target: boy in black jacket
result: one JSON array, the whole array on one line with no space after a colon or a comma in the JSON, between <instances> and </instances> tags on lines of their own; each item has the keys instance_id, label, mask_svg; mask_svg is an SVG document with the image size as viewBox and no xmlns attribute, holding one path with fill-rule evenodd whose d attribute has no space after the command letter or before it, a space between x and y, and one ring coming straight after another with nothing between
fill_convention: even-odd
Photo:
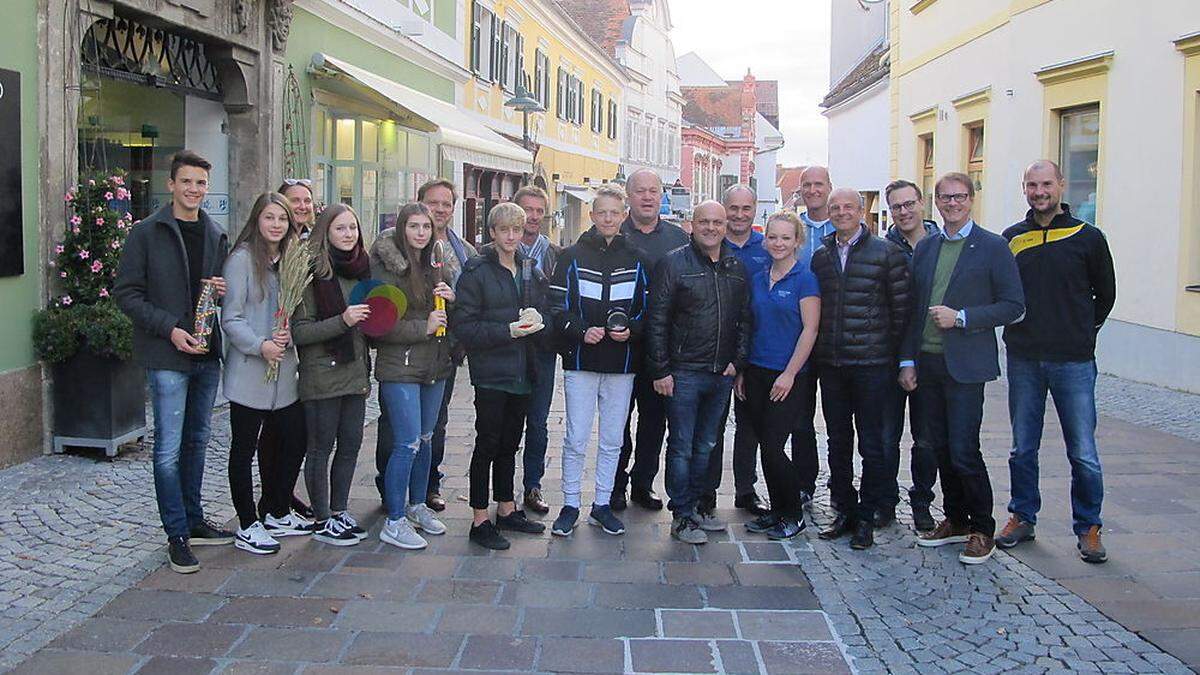
<instances>
[{"instance_id":1,"label":"boy in black jacket","mask_svg":"<svg viewBox=\"0 0 1200 675\"><path fill-rule=\"evenodd\" d=\"M1116 285L1112 257L1102 231L1072 216L1068 205L1060 203L1065 185L1059 166L1044 160L1032 164L1024 174L1024 194L1031 209L1024 220L1002 233L1015 257L1024 287L1026 312L1023 321L1005 327L1013 449L1009 461L1012 495L1008 508L1012 516L995 541L999 547L1009 548L1034 537L1034 528L1041 501L1038 486L1038 454L1043 427L1047 390L1054 397L1072 471L1071 499L1074 531L1082 560L1098 564L1107 558L1100 536L1103 481L1095 436L1096 422L1095 385L1097 371L1094 356L1096 336L1115 303Z\"/></svg>"},{"instance_id":2,"label":"boy in black jacket","mask_svg":"<svg viewBox=\"0 0 1200 675\"><path fill-rule=\"evenodd\" d=\"M551 530L560 537L570 535L578 518L586 450L598 404L600 419L594 500L588 521L614 536L624 533L624 526L609 506L636 372L640 364L640 345L647 290L647 274L641 257L620 232L625 203L623 192L606 186L598 190L591 209L593 228L582 234L576 244L560 254L551 287L551 314L563 345L562 357L567 414L562 466L564 505Z\"/></svg>"}]
</instances>

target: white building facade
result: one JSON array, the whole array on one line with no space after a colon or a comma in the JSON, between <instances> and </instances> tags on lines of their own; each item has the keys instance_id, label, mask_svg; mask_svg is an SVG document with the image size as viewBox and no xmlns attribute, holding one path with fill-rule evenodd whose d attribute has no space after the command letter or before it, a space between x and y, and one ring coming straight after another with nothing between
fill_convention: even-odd
<instances>
[{"instance_id":1,"label":"white building facade","mask_svg":"<svg viewBox=\"0 0 1200 675\"><path fill-rule=\"evenodd\" d=\"M949 171L966 171L976 180L976 221L995 233L1023 218L1027 209L1019 178L1027 164L1043 156L1060 162L1067 177L1067 200L1075 214L1096 224L1105 234L1114 257L1118 287L1116 306L1100 334L1097 357L1100 370L1131 379L1189 391L1200 391L1200 14L1200 4L1192 0L1158 0L1153 3L1128 3L1117 0L907 0L890 4L891 84L891 176L920 177L925 183Z\"/></svg>"},{"instance_id":2,"label":"white building facade","mask_svg":"<svg viewBox=\"0 0 1200 675\"><path fill-rule=\"evenodd\" d=\"M616 59L626 70L630 82L624 92L625 112L625 132L621 140L621 163L623 173L627 176L640 169L648 169L658 173L664 185L672 185L680 177L680 133L682 99L674 49L670 38L671 22L668 0L628 0L630 15L623 24L621 40L616 45Z\"/></svg>"},{"instance_id":3,"label":"white building facade","mask_svg":"<svg viewBox=\"0 0 1200 675\"><path fill-rule=\"evenodd\" d=\"M828 121L829 167L834 185L858 190L867 204L867 219L882 226L886 224L885 206L881 192L889 180L889 156L890 148L889 119L888 7L884 4L867 5L841 0L831 0L830 90L820 105Z\"/></svg>"}]
</instances>

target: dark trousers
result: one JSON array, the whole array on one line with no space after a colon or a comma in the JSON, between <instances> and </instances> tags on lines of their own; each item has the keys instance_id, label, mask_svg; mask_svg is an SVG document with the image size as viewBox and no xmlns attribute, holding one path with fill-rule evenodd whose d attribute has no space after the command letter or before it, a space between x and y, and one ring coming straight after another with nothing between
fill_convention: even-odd
<instances>
[{"instance_id":1,"label":"dark trousers","mask_svg":"<svg viewBox=\"0 0 1200 675\"><path fill-rule=\"evenodd\" d=\"M872 521L876 510L887 502L886 485L887 470L883 447L883 407L879 403L879 397L891 380L893 369L887 366L823 366L819 372L823 410L828 436L828 460L830 472L831 497L849 518ZM863 468L859 492L853 487L855 431Z\"/></svg>"},{"instance_id":2,"label":"dark trousers","mask_svg":"<svg viewBox=\"0 0 1200 675\"><path fill-rule=\"evenodd\" d=\"M264 424L257 440L260 449L259 470L260 484L266 484L266 469L263 464L262 455L272 458L299 453L301 462L295 466L295 473L283 477L287 482L287 490L289 495L294 495L295 487L300 475L304 459L308 450L308 437L307 432L301 436L301 444L297 447L284 447L286 442L278 430L277 426ZM264 494L257 503L258 514L260 519L267 515L268 509ZM299 422L301 427L306 429L305 408L301 405L299 413ZM293 498L289 497L289 510Z\"/></svg>"},{"instance_id":3,"label":"dark trousers","mask_svg":"<svg viewBox=\"0 0 1200 675\"><path fill-rule=\"evenodd\" d=\"M773 514L781 517L800 518L799 478L793 462L786 454L784 447L795 426L795 421L811 389L806 382L813 379L810 373L804 372L797 375L792 389L786 399L776 402L770 400L770 391L780 372L751 365L744 373L745 399L742 403L745 417L739 417L739 426L747 425L759 441L764 474Z\"/></svg>"},{"instance_id":4,"label":"dark trousers","mask_svg":"<svg viewBox=\"0 0 1200 675\"><path fill-rule=\"evenodd\" d=\"M634 490L650 490L659 469L659 463L666 431L667 412L666 399L653 390L653 377L639 373L635 378L629 416L626 421L624 437L615 478L613 493L623 493L630 484ZM631 433L633 411L636 407L638 417L636 435ZM631 455L633 459L632 469L630 463Z\"/></svg>"},{"instance_id":5,"label":"dark trousers","mask_svg":"<svg viewBox=\"0 0 1200 675\"><path fill-rule=\"evenodd\" d=\"M980 448L980 437L984 400L984 383L963 384L956 381L948 373L943 355L923 352L918 363L918 386L915 393L919 399L923 417L922 434L928 441L936 456L941 477L945 511L951 523L989 536L994 536L993 494L988 473Z\"/></svg>"},{"instance_id":6,"label":"dark trousers","mask_svg":"<svg viewBox=\"0 0 1200 675\"><path fill-rule=\"evenodd\" d=\"M431 442L431 461L428 485L429 494L440 493L440 482L443 477L440 467L445 455L445 448L446 428L448 421L448 409L452 397L457 370L455 367L450 373L449 377L445 381L445 387L441 406Z\"/></svg>"},{"instance_id":7,"label":"dark trousers","mask_svg":"<svg viewBox=\"0 0 1200 675\"><path fill-rule=\"evenodd\" d=\"M725 432L731 407L735 417L732 464L736 497L753 493L757 478L758 449L760 440L748 419L750 415L745 402L731 397L732 402L726 401L718 426L717 442L709 458L708 475L708 488L700 500L701 505L709 509L714 508L716 503L716 494L721 484L724 460Z\"/></svg>"},{"instance_id":8,"label":"dark trousers","mask_svg":"<svg viewBox=\"0 0 1200 675\"><path fill-rule=\"evenodd\" d=\"M513 490L515 466L515 455L523 433L531 395L526 394L520 395L482 387L476 387L474 399L476 414L476 438L469 469L470 506L475 509L486 509L489 505L489 477L491 482L492 496L496 502L510 502L514 500Z\"/></svg>"},{"instance_id":9,"label":"dark trousers","mask_svg":"<svg viewBox=\"0 0 1200 675\"><path fill-rule=\"evenodd\" d=\"M900 465L901 445L905 424L905 409L908 409L909 426L912 443L910 453L910 470L912 485L908 492L912 506L922 505L928 507L934 499L933 487L937 477L937 460L932 449L921 433L921 408L919 397L907 391L894 382L887 393L883 434L885 455L888 465L887 475L889 501L894 508L899 502L899 484L898 477Z\"/></svg>"},{"instance_id":10,"label":"dark trousers","mask_svg":"<svg viewBox=\"0 0 1200 675\"><path fill-rule=\"evenodd\" d=\"M807 371L796 376L790 398L798 398L791 438L791 457L796 476L797 489L810 496L814 495L819 465L815 426L815 419L817 396L817 378L811 366Z\"/></svg>"},{"instance_id":11,"label":"dark trousers","mask_svg":"<svg viewBox=\"0 0 1200 675\"><path fill-rule=\"evenodd\" d=\"M366 396L361 393L304 402L309 447L304 462L305 485L316 521L325 521L334 513L345 512L363 435ZM330 455L334 460L330 467Z\"/></svg>"},{"instance_id":12,"label":"dark trousers","mask_svg":"<svg viewBox=\"0 0 1200 675\"><path fill-rule=\"evenodd\" d=\"M262 496L260 503L265 514L281 517L289 514L293 488L305 455L306 430L302 404L297 402L284 408L271 411L254 409L234 403L230 404L231 437L228 470L231 496L242 528L247 528L259 518L253 497L252 463L257 451L259 459ZM260 432L267 428L279 442L265 447L260 441Z\"/></svg>"}]
</instances>

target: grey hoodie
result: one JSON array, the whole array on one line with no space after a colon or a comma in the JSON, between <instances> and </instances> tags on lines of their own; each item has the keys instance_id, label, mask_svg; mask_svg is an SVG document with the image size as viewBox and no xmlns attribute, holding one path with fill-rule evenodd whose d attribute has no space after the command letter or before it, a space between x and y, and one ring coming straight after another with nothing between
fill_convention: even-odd
<instances>
[{"instance_id":1,"label":"grey hoodie","mask_svg":"<svg viewBox=\"0 0 1200 675\"><path fill-rule=\"evenodd\" d=\"M267 363L260 351L263 342L271 339L278 307L279 282L277 273L273 270L267 280L265 294L254 275L252 255L244 246L240 246L230 254L223 270L228 289L222 305L221 325L227 340L224 364L224 396L232 402L258 410L278 410L298 401L298 358L294 346L289 346L280 364L278 380L271 382L266 380Z\"/></svg>"}]
</instances>

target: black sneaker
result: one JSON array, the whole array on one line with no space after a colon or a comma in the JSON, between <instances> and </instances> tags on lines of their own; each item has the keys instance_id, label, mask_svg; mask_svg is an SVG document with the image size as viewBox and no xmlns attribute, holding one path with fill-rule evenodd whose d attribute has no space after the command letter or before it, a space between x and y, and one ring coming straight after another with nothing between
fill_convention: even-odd
<instances>
[{"instance_id":1,"label":"black sneaker","mask_svg":"<svg viewBox=\"0 0 1200 675\"><path fill-rule=\"evenodd\" d=\"M573 533L579 514L579 509L575 507L564 505L552 526L551 531L553 535L566 537Z\"/></svg>"},{"instance_id":2,"label":"black sneaker","mask_svg":"<svg viewBox=\"0 0 1200 675\"><path fill-rule=\"evenodd\" d=\"M315 517L315 514L311 506L293 494L291 502L291 509L304 518L312 521Z\"/></svg>"},{"instance_id":3,"label":"black sneaker","mask_svg":"<svg viewBox=\"0 0 1200 675\"><path fill-rule=\"evenodd\" d=\"M234 539L234 532L222 529L206 521L203 521L191 528L189 540L191 546L218 545L224 545L233 543Z\"/></svg>"},{"instance_id":4,"label":"black sneaker","mask_svg":"<svg viewBox=\"0 0 1200 675\"><path fill-rule=\"evenodd\" d=\"M357 545L361 540L351 531L343 527L339 520L335 518L331 518L325 521L317 523L318 528L313 535L314 539L333 546L350 546Z\"/></svg>"},{"instance_id":5,"label":"black sneaker","mask_svg":"<svg viewBox=\"0 0 1200 675\"><path fill-rule=\"evenodd\" d=\"M934 530L937 525L931 514L929 505L923 504L912 504L912 516L915 529L919 532L928 532Z\"/></svg>"},{"instance_id":6,"label":"black sneaker","mask_svg":"<svg viewBox=\"0 0 1200 675\"><path fill-rule=\"evenodd\" d=\"M469 540L483 547L494 550L506 550L510 547L510 543L498 530L496 526L489 520L477 525L473 525L470 530L469 535Z\"/></svg>"},{"instance_id":7,"label":"black sneaker","mask_svg":"<svg viewBox=\"0 0 1200 675\"><path fill-rule=\"evenodd\" d=\"M590 511L589 518L589 523L601 527L606 533L614 536L624 534L625 528L623 524L613 513L609 505L601 506L593 504Z\"/></svg>"},{"instance_id":8,"label":"black sneaker","mask_svg":"<svg viewBox=\"0 0 1200 675\"><path fill-rule=\"evenodd\" d=\"M770 540L781 540L790 539L799 535L805 530L806 525L802 516L800 519L784 518L779 520L776 525L765 533Z\"/></svg>"},{"instance_id":9,"label":"black sneaker","mask_svg":"<svg viewBox=\"0 0 1200 675\"><path fill-rule=\"evenodd\" d=\"M745 523L745 529L749 532L759 534L767 532L780 523L780 517L773 514L767 514L756 518L749 522Z\"/></svg>"},{"instance_id":10,"label":"black sneaker","mask_svg":"<svg viewBox=\"0 0 1200 675\"><path fill-rule=\"evenodd\" d=\"M624 490L614 490L610 496L610 508L614 511L618 512L623 511L627 508L628 502L626 494Z\"/></svg>"},{"instance_id":11,"label":"black sneaker","mask_svg":"<svg viewBox=\"0 0 1200 675\"><path fill-rule=\"evenodd\" d=\"M189 574L199 571L200 565L190 548L187 537L178 536L169 538L168 547L169 564L172 570L181 574Z\"/></svg>"},{"instance_id":12,"label":"black sneaker","mask_svg":"<svg viewBox=\"0 0 1200 675\"><path fill-rule=\"evenodd\" d=\"M750 492L736 497L734 504L736 508L745 510L756 516L764 516L770 513L770 506L754 492Z\"/></svg>"},{"instance_id":13,"label":"black sneaker","mask_svg":"<svg viewBox=\"0 0 1200 675\"><path fill-rule=\"evenodd\" d=\"M496 527L501 530L507 530L524 533L533 534L540 534L545 531L545 525L539 522L532 521L528 520L523 510L518 509L505 516L496 515Z\"/></svg>"},{"instance_id":14,"label":"black sneaker","mask_svg":"<svg viewBox=\"0 0 1200 675\"><path fill-rule=\"evenodd\" d=\"M367 538L367 531L359 526L355 518L347 511L344 511L339 513L333 514L331 520L336 520L343 529L347 530L359 540L363 540Z\"/></svg>"}]
</instances>

